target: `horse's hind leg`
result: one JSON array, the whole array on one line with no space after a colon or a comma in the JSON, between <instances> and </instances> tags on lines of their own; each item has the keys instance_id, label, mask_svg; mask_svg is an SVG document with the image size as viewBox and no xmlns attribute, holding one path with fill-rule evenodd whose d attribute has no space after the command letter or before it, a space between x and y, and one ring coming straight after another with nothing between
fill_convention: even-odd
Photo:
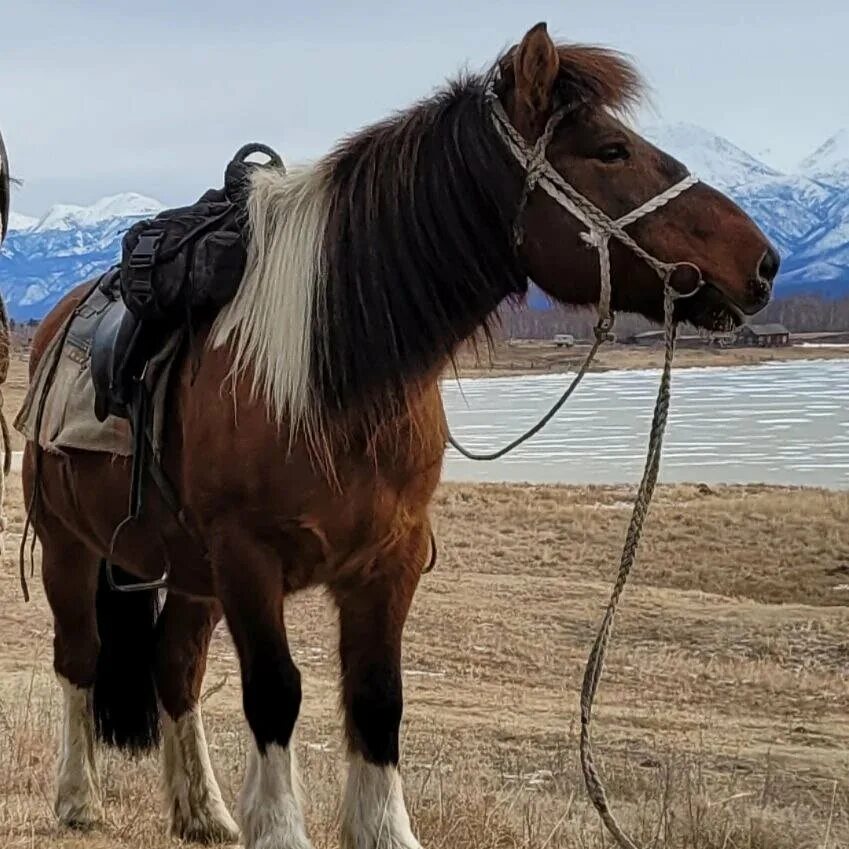
<instances>
[{"instance_id":1,"label":"horse's hind leg","mask_svg":"<svg viewBox=\"0 0 849 849\"><path fill-rule=\"evenodd\" d=\"M64 699L63 720L55 811L60 822L71 827L89 827L102 818L101 794L95 759L95 730L93 708L93 692L96 675L99 644L96 616L96 603L99 564L97 558L63 529L56 527L49 533L40 533L43 552L42 571L46 595L54 616L54 668L62 686Z\"/></svg>"},{"instance_id":2,"label":"horse's hind leg","mask_svg":"<svg viewBox=\"0 0 849 849\"><path fill-rule=\"evenodd\" d=\"M429 550L429 536L425 528L412 534L376 561L366 580L359 584L333 588L340 615L340 655L343 679L343 697L350 756L349 773L342 817L342 849L422 849L413 833L404 801L399 771L399 732L403 709L401 666L401 641L403 628L416 587Z\"/></svg>"},{"instance_id":3,"label":"horse's hind leg","mask_svg":"<svg viewBox=\"0 0 849 849\"><path fill-rule=\"evenodd\" d=\"M209 644L214 628L222 616L218 602L199 601L169 593L158 622L155 670L157 687L163 715L163 752L164 788L172 835L182 840L206 843L238 841L239 831L224 802L210 762L201 715L199 699Z\"/></svg>"}]
</instances>

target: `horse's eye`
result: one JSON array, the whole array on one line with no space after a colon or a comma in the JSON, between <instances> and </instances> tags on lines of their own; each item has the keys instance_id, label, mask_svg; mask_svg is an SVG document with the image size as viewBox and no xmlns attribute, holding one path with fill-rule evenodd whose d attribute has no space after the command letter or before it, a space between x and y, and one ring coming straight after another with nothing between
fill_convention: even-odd
<instances>
[{"instance_id":1,"label":"horse's eye","mask_svg":"<svg viewBox=\"0 0 849 849\"><path fill-rule=\"evenodd\" d=\"M628 159L630 155L626 146L622 143L611 143L605 145L600 148L597 154L597 158L604 163L611 163Z\"/></svg>"}]
</instances>

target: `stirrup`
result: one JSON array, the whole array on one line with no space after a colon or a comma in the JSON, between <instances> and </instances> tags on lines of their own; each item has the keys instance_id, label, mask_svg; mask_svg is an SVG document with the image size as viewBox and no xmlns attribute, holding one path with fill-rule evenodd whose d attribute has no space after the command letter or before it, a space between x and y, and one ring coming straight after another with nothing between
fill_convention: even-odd
<instances>
[{"instance_id":1,"label":"stirrup","mask_svg":"<svg viewBox=\"0 0 849 849\"><path fill-rule=\"evenodd\" d=\"M119 584L115 579L113 570L115 565L108 558L102 561L104 568L108 585L111 591L125 593L129 593L153 590L167 589L170 570L167 567L161 578L150 581L127 584Z\"/></svg>"}]
</instances>

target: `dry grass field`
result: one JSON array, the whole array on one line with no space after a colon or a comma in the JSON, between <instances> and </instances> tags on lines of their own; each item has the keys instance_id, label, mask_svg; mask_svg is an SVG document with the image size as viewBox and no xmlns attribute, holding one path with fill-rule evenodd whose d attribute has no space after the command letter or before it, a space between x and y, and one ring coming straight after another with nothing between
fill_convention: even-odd
<instances>
[{"instance_id":1,"label":"dry grass field","mask_svg":"<svg viewBox=\"0 0 849 849\"><path fill-rule=\"evenodd\" d=\"M755 487L704 489L695 487L660 488L648 525L642 554L619 619L596 714L596 750L617 812L646 849L835 849L849 844L849 493ZM586 802L577 764L577 696L583 663L607 594L628 515L629 489L445 485L434 508L442 555L436 572L424 578L412 612L405 643L406 716L403 747L408 800L426 849L596 849L612 846ZM152 756L133 763L109 753L102 756L107 818L102 827L82 836L61 831L50 810L60 702L51 676L51 620L36 578L33 604L22 603L13 553L22 527L19 482L13 479L9 496L11 525L0 589L0 843L4 849L110 849L172 846L159 805L157 762ZM298 742L309 796L308 820L317 849L337 847L335 820L344 764L335 686L335 627L332 611L319 593L293 599L288 615L291 643L304 676L305 698ZM214 641L205 708L213 760L228 800L237 794L248 747L234 655L224 627Z\"/></svg>"},{"instance_id":2,"label":"dry grass field","mask_svg":"<svg viewBox=\"0 0 849 849\"><path fill-rule=\"evenodd\" d=\"M12 422L20 409L28 387L28 360L25 354L19 350L13 350L6 381L1 388L3 400L3 408L10 428L13 447L16 451L23 450L24 440L22 435L12 428Z\"/></svg>"}]
</instances>

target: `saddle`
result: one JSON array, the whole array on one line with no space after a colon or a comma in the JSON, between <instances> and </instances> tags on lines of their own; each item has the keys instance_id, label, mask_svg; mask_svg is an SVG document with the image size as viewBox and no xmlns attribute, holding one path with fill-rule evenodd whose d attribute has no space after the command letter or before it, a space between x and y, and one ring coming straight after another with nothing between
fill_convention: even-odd
<instances>
[{"instance_id":1,"label":"saddle","mask_svg":"<svg viewBox=\"0 0 849 849\"><path fill-rule=\"evenodd\" d=\"M244 239L245 198L252 169L269 166L282 167L280 156L263 144L249 144L240 149L226 168L223 189L209 189L195 204L162 212L153 219L138 222L123 236L121 263L105 274L78 313L72 334L80 339L81 347L89 346L96 400L95 413L100 422L110 415L130 419L143 386L146 366L176 329L184 326L191 332L194 317L211 315L233 298L243 275L246 258ZM246 161L251 154L262 153L269 157L267 165Z\"/></svg>"},{"instance_id":2,"label":"saddle","mask_svg":"<svg viewBox=\"0 0 849 849\"><path fill-rule=\"evenodd\" d=\"M120 296L119 271L113 268L101 277L93 291L79 309L68 335L68 343L90 354L92 380L95 392L95 415L101 423L110 415L128 419L136 384L141 379L149 356L157 349L159 341L149 332L142 334L142 322L130 312Z\"/></svg>"},{"instance_id":3,"label":"saddle","mask_svg":"<svg viewBox=\"0 0 849 849\"><path fill-rule=\"evenodd\" d=\"M244 241L245 201L253 168L283 165L281 157L265 145L249 144L240 149L226 168L223 189L210 189L193 205L163 212L153 219L136 223L123 237L121 262L96 281L70 323L67 340L80 352L81 364L89 357L95 396L95 415L102 423L110 415L130 420L132 435L132 463L128 516L114 531L111 548L124 525L142 514L145 477L150 477L184 531L203 549L203 543L185 517L176 490L167 477L151 444L149 366L160 352L167 352L167 342L184 329L191 337L193 317L212 315L235 295L247 261ZM104 561L111 588L128 592L167 586L167 573L158 581L148 584L118 585L112 576L111 554ZM270 161L262 164L248 161L248 155L262 152Z\"/></svg>"}]
</instances>

